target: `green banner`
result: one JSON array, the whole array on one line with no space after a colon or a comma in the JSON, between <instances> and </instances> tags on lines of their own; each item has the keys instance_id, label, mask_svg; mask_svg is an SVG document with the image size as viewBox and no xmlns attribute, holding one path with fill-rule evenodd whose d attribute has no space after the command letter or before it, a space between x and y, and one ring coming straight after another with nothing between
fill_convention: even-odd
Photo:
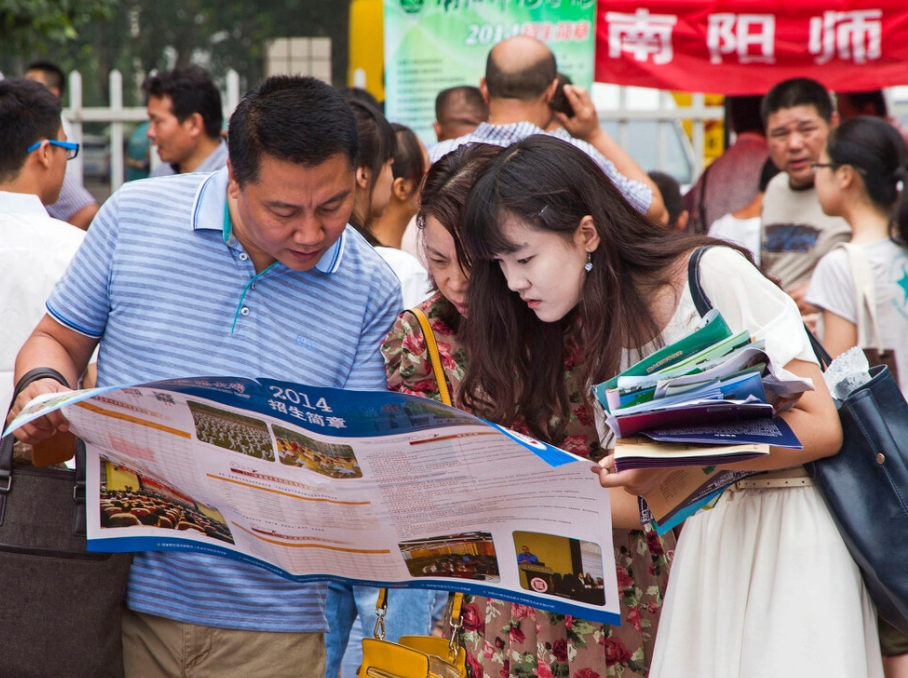
<instances>
[{"instance_id":1,"label":"green banner","mask_svg":"<svg viewBox=\"0 0 908 678\"><path fill-rule=\"evenodd\" d=\"M575 84L589 88L593 82L596 0L384 0L385 113L389 120L410 126L428 146L436 142L432 126L435 96L444 88L461 85L477 85L484 74L487 55L492 46L506 38L521 34L536 37L550 46L556 57L559 71L569 76Z\"/></svg>"}]
</instances>

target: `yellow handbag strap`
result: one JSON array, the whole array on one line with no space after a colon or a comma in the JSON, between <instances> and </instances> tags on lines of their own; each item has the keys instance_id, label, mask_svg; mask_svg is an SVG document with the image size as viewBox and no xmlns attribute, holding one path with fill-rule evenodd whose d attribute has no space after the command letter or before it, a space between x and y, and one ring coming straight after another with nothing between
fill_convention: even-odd
<instances>
[{"instance_id":1,"label":"yellow handbag strap","mask_svg":"<svg viewBox=\"0 0 908 678\"><path fill-rule=\"evenodd\" d=\"M447 405L452 406L452 402L445 375L443 370L435 336L428 319L424 312L419 308L414 308L409 310L417 319L424 335L426 342L427 350L433 373L435 377L442 402Z\"/></svg>"},{"instance_id":2,"label":"yellow handbag strap","mask_svg":"<svg viewBox=\"0 0 908 678\"><path fill-rule=\"evenodd\" d=\"M450 642L450 646L453 651L457 645L456 635L463 623L462 616L462 607L464 594L460 592L454 592L451 599L450 610L450 623L452 631L452 636ZM376 639L383 640L385 635L385 627L384 620L387 610L387 599L388 590L383 587L378 590L378 597L376 603L376 611L377 619L374 631L374 636Z\"/></svg>"}]
</instances>

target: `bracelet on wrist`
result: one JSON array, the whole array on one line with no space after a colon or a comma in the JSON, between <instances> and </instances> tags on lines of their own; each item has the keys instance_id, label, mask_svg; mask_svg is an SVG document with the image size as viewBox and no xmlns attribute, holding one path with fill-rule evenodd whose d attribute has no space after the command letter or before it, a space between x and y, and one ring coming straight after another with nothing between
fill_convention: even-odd
<instances>
[{"instance_id":1,"label":"bracelet on wrist","mask_svg":"<svg viewBox=\"0 0 908 678\"><path fill-rule=\"evenodd\" d=\"M13 398L13 400L32 383L39 380L47 378L53 379L68 388L70 388L68 381L59 371L49 367L39 367L28 371L17 381Z\"/></svg>"}]
</instances>

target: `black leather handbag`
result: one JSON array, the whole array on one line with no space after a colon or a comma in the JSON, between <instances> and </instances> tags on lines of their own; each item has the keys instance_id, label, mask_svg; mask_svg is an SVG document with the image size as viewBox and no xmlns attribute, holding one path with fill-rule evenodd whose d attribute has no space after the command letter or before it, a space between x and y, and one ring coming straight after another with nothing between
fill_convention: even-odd
<instances>
[{"instance_id":1,"label":"black leather handbag","mask_svg":"<svg viewBox=\"0 0 908 678\"><path fill-rule=\"evenodd\" d=\"M851 555L861 570L868 591L882 617L904 633L908 633L908 404L888 367L881 365L870 368L871 380L836 403L843 432L843 446L837 454L804 465L818 487ZM691 255L689 263L689 285L699 312L710 309L711 305L699 285L698 265L705 248L700 248ZM805 328L821 367L825 370L832 361L831 357L813 335Z\"/></svg>"},{"instance_id":2,"label":"black leather handbag","mask_svg":"<svg viewBox=\"0 0 908 678\"><path fill-rule=\"evenodd\" d=\"M4 584L0 599L0 634L4 648L0 656L0 676L14 678L122 678L124 674L120 619L132 554L89 553L86 548L86 464L84 442L76 443L76 470L14 465L13 435L0 439L0 579Z\"/></svg>"},{"instance_id":3,"label":"black leather handbag","mask_svg":"<svg viewBox=\"0 0 908 678\"><path fill-rule=\"evenodd\" d=\"M844 439L843 445L838 454L805 465L820 490L849 551L861 570L865 583L881 617L903 632L908 633L908 501L908 405L887 366L871 367L871 380L837 403Z\"/></svg>"}]
</instances>

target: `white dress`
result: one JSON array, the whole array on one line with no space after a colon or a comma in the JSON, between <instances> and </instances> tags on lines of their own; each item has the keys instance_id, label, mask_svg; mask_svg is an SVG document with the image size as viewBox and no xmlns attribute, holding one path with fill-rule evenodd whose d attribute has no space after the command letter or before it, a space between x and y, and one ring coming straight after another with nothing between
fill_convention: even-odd
<instances>
[{"instance_id":1,"label":"white dress","mask_svg":"<svg viewBox=\"0 0 908 678\"><path fill-rule=\"evenodd\" d=\"M726 491L716 507L686 520L675 553L666 599L662 611L649 678L883 678L875 608L816 487ZM734 331L749 329L756 338L764 338L773 361L782 366L794 358L815 361L794 302L733 251L716 246L701 259L701 286ZM676 340L696 326L699 317L686 286L674 316L662 336L667 343Z\"/></svg>"}]
</instances>

